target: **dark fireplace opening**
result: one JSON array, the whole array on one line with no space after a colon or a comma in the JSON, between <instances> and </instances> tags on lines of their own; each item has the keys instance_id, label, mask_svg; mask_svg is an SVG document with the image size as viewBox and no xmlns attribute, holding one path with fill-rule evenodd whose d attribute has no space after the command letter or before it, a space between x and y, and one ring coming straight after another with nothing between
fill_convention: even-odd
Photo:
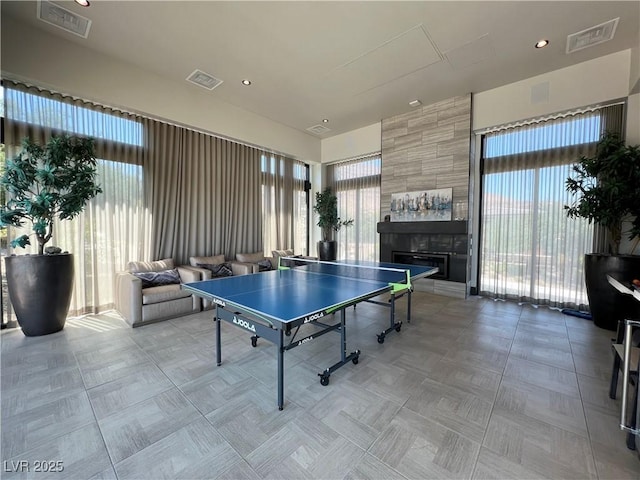
<instances>
[{"instance_id":1,"label":"dark fireplace opening","mask_svg":"<svg viewBox=\"0 0 640 480\"><path fill-rule=\"evenodd\" d=\"M418 252L403 252L393 251L393 263L409 264L436 267L440 270L435 274L428 277L434 279L447 280L449 277L449 253Z\"/></svg>"}]
</instances>

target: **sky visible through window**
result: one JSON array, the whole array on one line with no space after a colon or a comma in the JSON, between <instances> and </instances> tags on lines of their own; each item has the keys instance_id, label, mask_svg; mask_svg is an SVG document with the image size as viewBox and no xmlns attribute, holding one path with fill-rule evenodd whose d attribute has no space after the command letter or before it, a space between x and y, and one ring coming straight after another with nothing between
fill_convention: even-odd
<instances>
[{"instance_id":1,"label":"sky visible through window","mask_svg":"<svg viewBox=\"0 0 640 480\"><path fill-rule=\"evenodd\" d=\"M567 146L596 142L600 139L600 115L594 115L584 118L574 119L558 124L545 125L487 137L485 143L484 157L489 158L550 149Z\"/></svg>"},{"instance_id":2,"label":"sky visible through window","mask_svg":"<svg viewBox=\"0 0 640 480\"><path fill-rule=\"evenodd\" d=\"M138 146L143 146L143 128L141 123L105 113L47 98L11 89L2 89L6 102L6 111L7 117L17 121L33 124L55 129L61 129L73 134L103 139Z\"/></svg>"}]
</instances>

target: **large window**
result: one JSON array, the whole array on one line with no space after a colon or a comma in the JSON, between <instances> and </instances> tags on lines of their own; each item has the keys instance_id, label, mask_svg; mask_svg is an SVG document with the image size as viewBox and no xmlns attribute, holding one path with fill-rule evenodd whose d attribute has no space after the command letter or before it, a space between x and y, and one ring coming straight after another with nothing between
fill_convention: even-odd
<instances>
[{"instance_id":1,"label":"large window","mask_svg":"<svg viewBox=\"0 0 640 480\"><path fill-rule=\"evenodd\" d=\"M339 246L338 256L350 260L358 260L375 261L379 260L379 237L376 227L380 217L381 155L374 155L364 158L337 163L329 166L327 170L329 180L338 198L338 205L339 215L343 220L354 219L353 226L342 228L338 233L336 237Z\"/></svg>"},{"instance_id":2,"label":"large window","mask_svg":"<svg viewBox=\"0 0 640 480\"><path fill-rule=\"evenodd\" d=\"M135 162L140 158L143 135L142 123L125 115L61 96L51 96L33 89L18 88L5 89L6 109L6 137L8 156L17 153L21 139L27 136L42 143L53 133L65 133L92 136L97 139L98 171L97 180L103 191L88 203L83 213L71 221L55 221L54 236L50 243L74 254L75 279L70 314L75 315L100 311L113 307L113 277L115 272L122 270L129 260L147 257L149 217L143 205L143 167ZM8 237L15 238L23 233L31 234L31 224L19 229L8 229ZM14 253L37 253L37 244L25 249L17 249Z\"/></svg>"},{"instance_id":3,"label":"large window","mask_svg":"<svg viewBox=\"0 0 640 480\"><path fill-rule=\"evenodd\" d=\"M565 188L566 179L571 175L571 165L582 155L589 155L605 129L618 129L622 116L622 105L616 105L506 130L486 134L483 143L482 211L481 216L482 233L480 263L480 293L488 295L562 307L587 308L586 290L584 285L583 262L584 254L594 250L594 228L585 219L568 219L564 207L572 202Z\"/></svg>"},{"instance_id":4,"label":"large window","mask_svg":"<svg viewBox=\"0 0 640 480\"><path fill-rule=\"evenodd\" d=\"M293 249L296 254L308 254L307 242L308 208L308 166L301 162L278 155L262 154L261 159L262 185L262 202L264 215L263 227L264 250L266 255L271 255L272 250Z\"/></svg>"}]
</instances>

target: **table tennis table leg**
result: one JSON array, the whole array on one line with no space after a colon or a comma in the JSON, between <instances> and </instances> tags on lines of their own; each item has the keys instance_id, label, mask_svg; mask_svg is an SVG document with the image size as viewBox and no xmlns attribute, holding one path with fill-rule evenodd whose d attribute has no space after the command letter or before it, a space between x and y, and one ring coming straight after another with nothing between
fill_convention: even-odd
<instances>
[{"instance_id":1,"label":"table tennis table leg","mask_svg":"<svg viewBox=\"0 0 640 480\"><path fill-rule=\"evenodd\" d=\"M279 333L278 350L278 407L280 411L282 411L284 402L284 344L283 331L281 328L278 333Z\"/></svg>"},{"instance_id":2,"label":"table tennis table leg","mask_svg":"<svg viewBox=\"0 0 640 480\"><path fill-rule=\"evenodd\" d=\"M216 331L216 348L217 366L220 366L222 362L221 361L221 324L222 322L218 315L218 310L219 306L216 305L215 315Z\"/></svg>"},{"instance_id":3,"label":"table tennis table leg","mask_svg":"<svg viewBox=\"0 0 640 480\"><path fill-rule=\"evenodd\" d=\"M407 291L408 298L407 299L407 323L410 323L411 319L411 308L412 294L412 290L410 287Z\"/></svg>"},{"instance_id":4,"label":"table tennis table leg","mask_svg":"<svg viewBox=\"0 0 640 480\"><path fill-rule=\"evenodd\" d=\"M390 313L389 328L377 335L378 343L383 344L385 340L386 335L392 331L400 332L401 330L402 322L396 323L395 318L395 303L396 297L395 293L391 293L389 303Z\"/></svg>"}]
</instances>

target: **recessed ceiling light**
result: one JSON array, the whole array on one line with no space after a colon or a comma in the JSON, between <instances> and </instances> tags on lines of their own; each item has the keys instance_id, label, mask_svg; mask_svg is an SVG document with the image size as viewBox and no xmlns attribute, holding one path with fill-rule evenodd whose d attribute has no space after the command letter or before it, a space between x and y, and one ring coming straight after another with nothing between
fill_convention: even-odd
<instances>
[{"instance_id":1,"label":"recessed ceiling light","mask_svg":"<svg viewBox=\"0 0 640 480\"><path fill-rule=\"evenodd\" d=\"M409 105L413 107L416 107L421 105L421 101L416 99L409 102Z\"/></svg>"},{"instance_id":2,"label":"recessed ceiling light","mask_svg":"<svg viewBox=\"0 0 640 480\"><path fill-rule=\"evenodd\" d=\"M251 85L252 82L251 81L247 79L244 79L240 82L244 85L247 86Z\"/></svg>"},{"instance_id":3,"label":"recessed ceiling light","mask_svg":"<svg viewBox=\"0 0 640 480\"><path fill-rule=\"evenodd\" d=\"M324 123L328 123L329 121L329 119L326 119L326 118L321 121Z\"/></svg>"},{"instance_id":4,"label":"recessed ceiling light","mask_svg":"<svg viewBox=\"0 0 640 480\"><path fill-rule=\"evenodd\" d=\"M546 47L549 43L549 41L545 39L539 41L535 44L535 48L541 48Z\"/></svg>"},{"instance_id":5,"label":"recessed ceiling light","mask_svg":"<svg viewBox=\"0 0 640 480\"><path fill-rule=\"evenodd\" d=\"M90 2L87 0L75 0L76 3L81 6L86 7L90 6Z\"/></svg>"}]
</instances>

